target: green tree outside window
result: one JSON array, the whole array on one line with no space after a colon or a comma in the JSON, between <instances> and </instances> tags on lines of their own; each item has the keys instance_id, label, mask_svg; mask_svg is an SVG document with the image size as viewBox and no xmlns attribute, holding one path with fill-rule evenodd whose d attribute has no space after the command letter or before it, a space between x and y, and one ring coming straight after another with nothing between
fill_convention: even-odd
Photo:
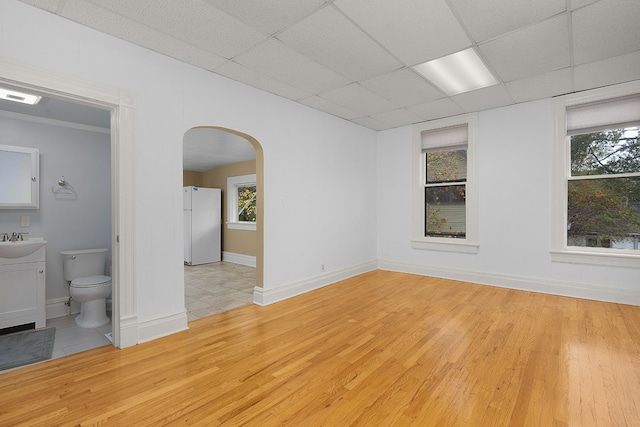
<instances>
[{"instance_id":1,"label":"green tree outside window","mask_svg":"<svg viewBox=\"0 0 640 427\"><path fill-rule=\"evenodd\" d=\"M252 186L241 186L237 188L238 194L238 221L247 222L256 222L256 185Z\"/></svg>"}]
</instances>

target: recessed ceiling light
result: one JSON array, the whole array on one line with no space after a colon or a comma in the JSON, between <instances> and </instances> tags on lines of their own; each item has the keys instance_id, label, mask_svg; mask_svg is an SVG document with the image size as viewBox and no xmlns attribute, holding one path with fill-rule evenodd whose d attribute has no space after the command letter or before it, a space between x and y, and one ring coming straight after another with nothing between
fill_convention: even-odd
<instances>
[{"instance_id":1,"label":"recessed ceiling light","mask_svg":"<svg viewBox=\"0 0 640 427\"><path fill-rule=\"evenodd\" d=\"M41 97L36 95L28 94L16 91L3 88L0 88L0 99L1 99L33 105L37 104L40 101Z\"/></svg>"},{"instance_id":2,"label":"recessed ceiling light","mask_svg":"<svg viewBox=\"0 0 640 427\"><path fill-rule=\"evenodd\" d=\"M414 69L450 96L486 87L498 84L499 82L491 73L482 61L473 48L470 48L459 52L414 66Z\"/></svg>"}]
</instances>

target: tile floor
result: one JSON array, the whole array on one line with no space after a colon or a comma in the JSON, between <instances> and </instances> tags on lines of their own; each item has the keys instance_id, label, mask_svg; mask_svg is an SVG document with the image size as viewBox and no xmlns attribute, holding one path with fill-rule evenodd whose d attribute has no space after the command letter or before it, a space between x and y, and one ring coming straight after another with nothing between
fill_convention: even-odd
<instances>
[{"instance_id":1,"label":"tile floor","mask_svg":"<svg viewBox=\"0 0 640 427\"><path fill-rule=\"evenodd\" d=\"M252 303L256 277L255 268L226 262L221 262L194 266L185 266L185 302L187 310L188 321L191 321Z\"/></svg>"},{"instance_id":2,"label":"tile floor","mask_svg":"<svg viewBox=\"0 0 640 427\"><path fill-rule=\"evenodd\" d=\"M58 358L106 345L111 345L111 341L104 335L112 331L112 323L96 328L82 328L76 324L75 320L76 314L68 316L47 319L47 327L55 326L56 330L54 345L52 355L52 359Z\"/></svg>"},{"instance_id":3,"label":"tile floor","mask_svg":"<svg viewBox=\"0 0 640 427\"><path fill-rule=\"evenodd\" d=\"M189 322L199 318L222 312L252 303L256 277L255 268L226 262L215 263L184 267L185 281L185 302ZM56 333L52 357L54 359L106 345L110 345L111 341L103 335L112 331L111 323L95 329L80 328L75 322L76 315L47 319L47 326L56 326Z\"/></svg>"}]
</instances>

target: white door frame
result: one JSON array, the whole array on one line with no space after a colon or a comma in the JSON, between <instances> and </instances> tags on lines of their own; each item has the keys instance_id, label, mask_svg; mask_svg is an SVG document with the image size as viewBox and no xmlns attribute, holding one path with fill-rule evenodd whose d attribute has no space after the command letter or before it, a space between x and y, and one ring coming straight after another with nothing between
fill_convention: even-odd
<instances>
[{"instance_id":1,"label":"white door frame","mask_svg":"<svg viewBox=\"0 0 640 427\"><path fill-rule=\"evenodd\" d=\"M136 102L135 95L116 89L109 88L44 70L0 60L0 82L16 87L35 91L78 103L110 110L111 114L111 170L112 198L112 254L113 314L112 318L114 346L122 348L138 344L136 262L134 222L135 218L135 187L134 183L135 145L135 124Z\"/></svg>"}]
</instances>

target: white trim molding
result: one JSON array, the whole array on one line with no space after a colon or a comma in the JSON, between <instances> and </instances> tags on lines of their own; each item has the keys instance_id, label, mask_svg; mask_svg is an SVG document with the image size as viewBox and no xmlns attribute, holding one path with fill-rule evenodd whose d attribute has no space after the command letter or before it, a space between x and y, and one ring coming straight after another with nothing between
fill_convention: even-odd
<instances>
[{"instance_id":1,"label":"white trim molding","mask_svg":"<svg viewBox=\"0 0 640 427\"><path fill-rule=\"evenodd\" d=\"M50 319L67 316L72 314L76 314L80 312L80 303L70 299L69 297L61 297L63 298L58 298L47 300L45 304L46 318L47 320ZM69 303L70 301L70 305L66 305Z\"/></svg>"},{"instance_id":2,"label":"white trim molding","mask_svg":"<svg viewBox=\"0 0 640 427\"><path fill-rule=\"evenodd\" d=\"M467 282L510 289L599 301L640 306L640 290L610 287L536 278L503 274L454 269L403 263L389 260L378 260L378 268L382 270L393 271Z\"/></svg>"},{"instance_id":3,"label":"white trim molding","mask_svg":"<svg viewBox=\"0 0 640 427\"><path fill-rule=\"evenodd\" d=\"M114 327L112 331L114 339L115 341L115 335L117 331L118 333L120 346L116 345L117 347L124 348L138 344L139 335L138 330L139 326L137 316L136 314L128 316L121 316L119 319L119 328L117 329Z\"/></svg>"},{"instance_id":4,"label":"white trim molding","mask_svg":"<svg viewBox=\"0 0 640 427\"><path fill-rule=\"evenodd\" d=\"M265 306L330 285L339 281L343 280L368 272L373 271L377 269L377 261L370 261L350 267L330 272L326 272L309 278L275 287L266 289L256 286L254 289L254 303L261 306Z\"/></svg>"},{"instance_id":5,"label":"white trim molding","mask_svg":"<svg viewBox=\"0 0 640 427\"><path fill-rule=\"evenodd\" d=\"M479 244L473 244L463 241L459 241L456 239L447 239L441 242L436 242L421 240L416 240L412 239L412 247L415 249L419 249L441 251L465 253L474 254L478 253Z\"/></svg>"},{"instance_id":6,"label":"white trim molding","mask_svg":"<svg viewBox=\"0 0 640 427\"><path fill-rule=\"evenodd\" d=\"M187 320L187 312L185 311L180 313L150 320L138 322L138 332L137 343L141 343L150 341L179 332L183 331L188 329Z\"/></svg>"},{"instance_id":7,"label":"white trim molding","mask_svg":"<svg viewBox=\"0 0 640 427\"><path fill-rule=\"evenodd\" d=\"M611 253L605 253L598 251L589 252L589 248L579 248L585 250L581 250L550 251L551 261L556 262L595 265L602 265L616 267L640 268L640 257L636 254L630 254L631 251L619 250L613 249Z\"/></svg>"},{"instance_id":8,"label":"white trim molding","mask_svg":"<svg viewBox=\"0 0 640 427\"><path fill-rule=\"evenodd\" d=\"M254 222L227 222L226 225L227 225L227 229L237 230L252 231L256 231L256 223Z\"/></svg>"},{"instance_id":9,"label":"white trim molding","mask_svg":"<svg viewBox=\"0 0 640 427\"><path fill-rule=\"evenodd\" d=\"M256 268L256 257L247 255L228 252L223 251L222 256L222 261L227 262L243 265Z\"/></svg>"}]
</instances>

